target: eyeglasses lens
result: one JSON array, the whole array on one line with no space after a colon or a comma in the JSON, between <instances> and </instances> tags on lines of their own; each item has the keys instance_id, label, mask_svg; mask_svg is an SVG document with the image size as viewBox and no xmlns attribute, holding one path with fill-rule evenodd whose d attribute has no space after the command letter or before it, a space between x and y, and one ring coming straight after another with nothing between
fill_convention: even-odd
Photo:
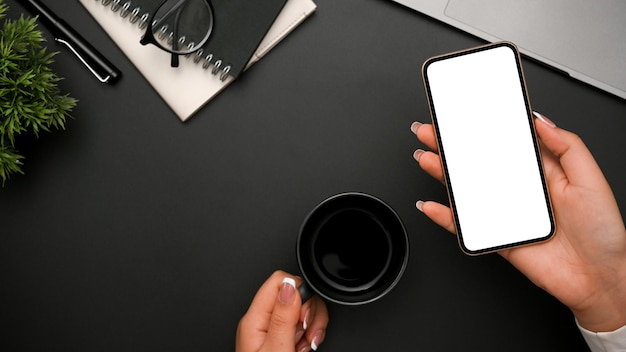
<instances>
[{"instance_id":1,"label":"eyeglasses lens","mask_svg":"<svg viewBox=\"0 0 626 352\"><path fill-rule=\"evenodd\" d=\"M204 0L170 0L163 3L156 11L152 25L152 33L159 46L177 54L189 54L199 49L207 40L212 30L213 24L213 13L208 1Z\"/></svg>"}]
</instances>

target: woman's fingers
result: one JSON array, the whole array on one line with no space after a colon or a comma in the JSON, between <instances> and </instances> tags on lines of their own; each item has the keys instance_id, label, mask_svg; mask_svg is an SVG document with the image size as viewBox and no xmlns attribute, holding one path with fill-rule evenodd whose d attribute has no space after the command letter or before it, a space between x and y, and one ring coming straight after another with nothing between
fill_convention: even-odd
<instances>
[{"instance_id":1,"label":"woman's fingers","mask_svg":"<svg viewBox=\"0 0 626 352\"><path fill-rule=\"evenodd\" d=\"M415 122L411 125L411 129L420 141L430 149L436 152L438 151L438 148L435 134L434 129L432 124L424 124L419 122Z\"/></svg>"},{"instance_id":2,"label":"woman's fingers","mask_svg":"<svg viewBox=\"0 0 626 352\"><path fill-rule=\"evenodd\" d=\"M248 310L239 323L236 342L236 350L244 352L264 350L277 351L293 351L300 315L301 307L300 296L296 288L299 278L282 271L276 271L258 290Z\"/></svg>"},{"instance_id":3,"label":"woman's fingers","mask_svg":"<svg viewBox=\"0 0 626 352\"><path fill-rule=\"evenodd\" d=\"M314 296L302 306L300 321L302 321L302 327L304 330L301 340L297 341L296 348L296 352L303 351L316 350L323 341L329 320L327 308L323 300L319 296Z\"/></svg>"},{"instance_id":4,"label":"woman's fingers","mask_svg":"<svg viewBox=\"0 0 626 352\"><path fill-rule=\"evenodd\" d=\"M421 211L429 218L434 222L448 231L455 234L456 230L453 217L452 212L450 208L442 204L432 201L421 201L421 200L416 203L416 207Z\"/></svg>"},{"instance_id":5,"label":"woman's fingers","mask_svg":"<svg viewBox=\"0 0 626 352\"><path fill-rule=\"evenodd\" d=\"M414 159L418 162L421 168L433 177L443 183L444 181L444 175L441 163L441 160L438 154L436 154L437 150L438 150L433 126L429 124L423 124L415 121L411 126L411 129L421 142L434 152L427 151L420 149L416 150L413 155Z\"/></svg>"},{"instance_id":6,"label":"woman's fingers","mask_svg":"<svg viewBox=\"0 0 626 352\"><path fill-rule=\"evenodd\" d=\"M442 183L444 183L444 174L441 162L439 155L432 152L421 150L423 149L419 149L414 152L413 157L419 164L421 168L434 178L438 180Z\"/></svg>"},{"instance_id":7,"label":"woman's fingers","mask_svg":"<svg viewBox=\"0 0 626 352\"><path fill-rule=\"evenodd\" d=\"M418 162L421 168L434 178L443 183L445 182L443 169L440 156L436 152L438 150L434 128L431 124L423 124L415 121L410 128L422 143L435 152L427 151L420 149L416 150L413 155L414 159ZM417 208L421 211L435 223L452 233L456 233L456 230L452 213L450 209L446 206L437 202L420 200L416 204Z\"/></svg>"}]
</instances>

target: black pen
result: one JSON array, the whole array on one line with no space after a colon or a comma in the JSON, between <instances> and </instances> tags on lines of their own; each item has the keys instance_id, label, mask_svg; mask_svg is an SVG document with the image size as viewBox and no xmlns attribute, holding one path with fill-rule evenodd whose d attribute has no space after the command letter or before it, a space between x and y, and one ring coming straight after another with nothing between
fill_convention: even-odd
<instances>
[{"instance_id":1,"label":"black pen","mask_svg":"<svg viewBox=\"0 0 626 352\"><path fill-rule=\"evenodd\" d=\"M26 4L48 25L50 30L54 36L54 40L67 46L92 73L99 80L104 83L112 84L121 77L121 72L63 20L58 17L49 9L39 1L35 0L21 1Z\"/></svg>"}]
</instances>

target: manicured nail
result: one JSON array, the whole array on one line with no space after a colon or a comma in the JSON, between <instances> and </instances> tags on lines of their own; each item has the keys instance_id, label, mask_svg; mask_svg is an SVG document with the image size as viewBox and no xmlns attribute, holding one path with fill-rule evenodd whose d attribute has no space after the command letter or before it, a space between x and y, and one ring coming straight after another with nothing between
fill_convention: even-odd
<instances>
[{"instance_id":1,"label":"manicured nail","mask_svg":"<svg viewBox=\"0 0 626 352\"><path fill-rule=\"evenodd\" d=\"M298 329L296 333L295 338L296 343L300 341L304 335L305 331L300 329Z\"/></svg>"},{"instance_id":2,"label":"manicured nail","mask_svg":"<svg viewBox=\"0 0 626 352\"><path fill-rule=\"evenodd\" d=\"M419 122L413 122L411 126L411 131L415 134L416 134L418 129L423 123Z\"/></svg>"},{"instance_id":3,"label":"manicured nail","mask_svg":"<svg viewBox=\"0 0 626 352\"><path fill-rule=\"evenodd\" d=\"M306 312L304 318L303 324L303 328L305 331L308 327L310 318L310 307Z\"/></svg>"},{"instance_id":4,"label":"manicured nail","mask_svg":"<svg viewBox=\"0 0 626 352\"><path fill-rule=\"evenodd\" d=\"M280 289L279 296L279 301L284 304L291 304L294 302L296 286L295 280L291 278L284 278Z\"/></svg>"},{"instance_id":5,"label":"manicured nail","mask_svg":"<svg viewBox=\"0 0 626 352\"><path fill-rule=\"evenodd\" d=\"M425 152L425 151L421 149L417 149L413 154L414 159L418 162L419 162L421 157Z\"/></svg>"},{"instance_id":6,"label":"manicured nail","mask_svg":"<svg viewBox=\"0 0 626 352\"><path fill-rule=\"evenodd\" d=\"M316 351L322 341L324 333L322 330L318 330L320 331L317 331L311 341L311 349L314 351Z\"/></svg>"},{"instance_id":7,"label":"manicured nail","mask_svg":"<svg viewBox=\"0 0 626 352\"><path fill-rule=\"evenodd\" d=\"M419 199L416 203L416 208L421 212L423 212L423 209L424 201L420 200Z\"/></svg>"},{"instance_id":8,"label":"manicured nail","mask_svg":"<svg viewBox=\"0 0 626 352\"><path fill-rule=\"evenodd\" d=\"M535 111L533 111L533 115L537 118L542 122L550 127L555 128L556 126L557 125L544 115Z\"/></svg>"}]
</instances>

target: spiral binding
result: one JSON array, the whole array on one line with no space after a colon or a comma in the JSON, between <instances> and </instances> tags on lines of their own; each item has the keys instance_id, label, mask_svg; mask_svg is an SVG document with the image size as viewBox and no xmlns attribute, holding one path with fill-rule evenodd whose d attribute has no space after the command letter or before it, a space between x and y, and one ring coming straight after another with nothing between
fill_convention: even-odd
<instances>
[{"instance_id":1,"label":"spiral binding","mask_svg":"<svg viewBox=\"0 0 626 352\"><path fill-rule=\"evenodd\" d=\"M150 13L142 10L138 5L133 8L132 1L114 0L94 0L100 2L105 7L109 6L113 12L118 12L122 18L127 18L131 24L136 24L141 29L147 28ZM193 56L193 63L198 64L202 62L201 66L204 70L208 70L212 64L211 74L216 75L221 72L218 78L222 81L227 80L232 66L226 64L223 60L216 58L212 53L208 53L204 56L205 49L201 48L199 50L184 56L189 57ZM161 39L169 35L171 41L173 39L173 31L168 33L167 26L164 26L158 30ZM182 44L186 40L183 36L178 40ZM188 46L194 46L194 43L189 43Z\"/></svg>"}]
</instances>

